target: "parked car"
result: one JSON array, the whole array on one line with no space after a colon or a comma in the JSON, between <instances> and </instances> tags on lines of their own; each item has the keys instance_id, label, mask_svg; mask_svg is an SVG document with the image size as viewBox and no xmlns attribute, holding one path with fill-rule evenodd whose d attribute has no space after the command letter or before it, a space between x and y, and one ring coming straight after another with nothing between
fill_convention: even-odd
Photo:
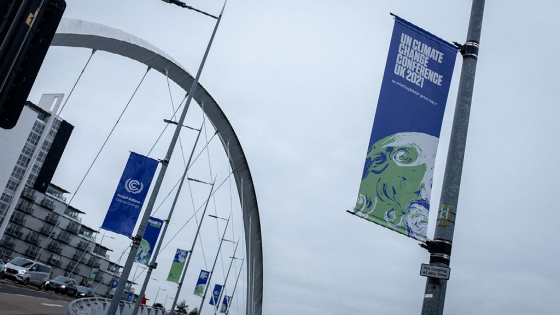
<instances>
[{"instance_id":1,"label":"parked car","mask_svg":"<svg viewBox=\"0 0 560 315\"><path fill-rule=\"evenodd\" d=\"M45 282L43 288L47 291L52 290L58 293L65 294L69 296L75 296L77 292L78 288L77 282L73 279L66 277L62 276L58 276L54 278Z\"/></svg>"},{"instance_id":2,"label":"parked car","mask_svg":"<svg viewBox=\"0 0 560 315\"><path fill-rule=\"evenodd\" d=\"M95 297L95 295L92 289L84 286L78 286L77 288L76 297L78 298L91 297Z\"/></svg>"},{"instance_id":3,"label":"parked car","mask_svg":"<svg viewBox=\"0 0 560 315\"><path fill-rule=\"evenodd\" d=\"M5 276L10 279L15 280L25 285L29 284L33 284L39 286L43 284L46 280L50 278L52 269L51 267L42 263L33 261L32 260L20 257L16 257L6 264L6 269Z\"/></svg>"},{"instance_id":4,"label":"parked car","mask_svg":"<svg viewBox=\"0 0 560 315\"><path fill-rule=\"evenodd\" d=\"M5 265L3 261L1 259L0 261L0 279L3 279L5 275L6 266Z\"/></svg>"}]
</instances>

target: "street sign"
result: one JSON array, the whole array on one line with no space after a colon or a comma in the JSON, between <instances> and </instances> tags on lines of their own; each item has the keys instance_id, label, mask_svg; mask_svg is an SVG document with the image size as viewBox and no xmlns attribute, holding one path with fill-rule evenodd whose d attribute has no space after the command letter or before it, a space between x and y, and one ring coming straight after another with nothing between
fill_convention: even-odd
<instances>
[{"instance_id":1,"label":"street sign","mask_svg":"<svg viewBox=\"0 0 560 315\"><path fill-rule=\"evenodd\" d=\"M422 264L421 266L420 275L423 276L442 279L449 280L450 272L450 268L446 267L437 266L426 264Z\"/></svg>"}]
</instances>

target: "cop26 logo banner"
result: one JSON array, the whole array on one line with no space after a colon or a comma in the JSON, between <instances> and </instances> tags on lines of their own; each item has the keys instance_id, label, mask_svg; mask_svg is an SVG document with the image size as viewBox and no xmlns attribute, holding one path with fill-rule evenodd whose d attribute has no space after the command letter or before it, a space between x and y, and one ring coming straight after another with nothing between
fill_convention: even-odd
<instances>
[{"instance_id":1,"label":"cop26 logo banner","mask_svg":"<svg viewBox=\"0 0 560 315\"><path fill-rule=\"evenodd\" d=\"M204 270L201 270L196 286L194 291L194 295L200 296L202 297L204 293L204 291L206 287L209 275L209 272Z\"/></svg>"},{"instance_id":2,"label":"cop26 logo banner","mask_svg":"<svg viewBox=\"0 0 560 315\"><path fill-rule=\"evenodd\" d=\"M219 304L219 298L221 293L222 287L222 285L217 284L216 283L209 302L210 305L215 305L215 306Z\"/></svg>"},{"instance_id":3,"label":"cop26 logo banner","mask_svg":"<svg viewBox=\"0 0 560 315\"><path fill-rule=\"evenodd\" d=\"M426 239L433 175L439 137L455 61L458 49L453 45L400 18L396 17L386 66L375 116L354 214L368 220L418 240Z\"/></svg>"},{"instance_id":4,"label":"cop26 logo banner","mask_svg":"<svg viewBox=\"0 0 560 315\"><path fill-rule=\"evenodd\" d=\"M150 217L141 242L139 246L135 260L137 262L148 266L150 258L157 241L160 232L163 224L163 220L156 218Z\"/></svg>"},{"instance_id":5,"label":"cop26 logo banner","mask_svg":"<svg viewBox=\"0 0 560 315\"><path fill-rule=\"evenodd\" d=\"M110 231L130 237L132 234L157 167L158 163L156 160L131 152L127 163L122 175L106 216L103 223L102 228Z\"/></svg>"}]
</instances>

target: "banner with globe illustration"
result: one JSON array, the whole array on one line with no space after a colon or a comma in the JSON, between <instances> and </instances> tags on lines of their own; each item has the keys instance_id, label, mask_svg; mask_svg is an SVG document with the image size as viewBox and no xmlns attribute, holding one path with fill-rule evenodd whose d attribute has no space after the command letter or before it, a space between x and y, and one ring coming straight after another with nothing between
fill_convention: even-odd
<instances>
[{"instance_id":1,"label":"banner with globe illustration","mask_svg":"<svg viewBox=\"0 0 560 315\"><path fill-rule=\"evenodd\" d=\"M131 152L127 163L116 190L101 228L112 232L131 237L154 175L159 161Z\"/></svg>"},{"instance_id":2,"label":"banner with globe illustration","mask_svg":"<svg viewBox=\"0 0 560 315\"><path fill-rule=\"evenodd\" d=\"M207 283L210 272L203 270L201 270L196 286L194 291L194 295L200 296L202 297L204 293Z\"/></svg>"},{"instance_id":3,"label":"banner with globe illustration","mask_svg":"<svg viewBox=\"0 0 560 315\"><path fill-rule=\"evenodd\" d=\"M353 213L365 219L418 240L426 240L431 191L435 161L442 122L458 48L453 45L396 16L395 23L369 144L357 200Z\"/></svg>"},{"instance_id":4,"label":"banner with globe illustration","mask_svg":"<svg viewBox=\"0 0 560 315\"><path fill-rule=\"evenodd\" d=\"M231 299L231 296L224 296L224 297L219 313L224 313L224 315L227 311L228 310Z\"/></svg>"},{"instance_id":5,"label":"banner with globe illustration","mask_svg":"<svg viewBox=\"0 0 560 315\"><path fill-rule=\"evenodd\" d=\"M188 250L177 249L167 280L168 281L178 283L180 279L186 260L188 254Z\"/></svg>"},{"instance_id":6,"label":"banner with globe illustration","mask_svg":"<svg viewBox=\"0 0 560 315\"><path fill-rule=\"evenodd\" d=\"M137 254L135 260L135 262L143 264L147 266L149 263L150 258L159 236L159 234L163 225L163 220L151 217L150 217L141 242L139 246Z\"/></svg>"}]
</instances>

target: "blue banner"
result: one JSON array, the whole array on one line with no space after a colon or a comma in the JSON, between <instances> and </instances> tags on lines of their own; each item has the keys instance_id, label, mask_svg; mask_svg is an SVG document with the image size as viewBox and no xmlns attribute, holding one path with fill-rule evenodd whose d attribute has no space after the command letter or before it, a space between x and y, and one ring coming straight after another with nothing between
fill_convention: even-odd
<instances>
[{"instance_id":1,"label":"blue banner","mask_svg":"<svg viewBox=\"0 0 560 315\"><path fill-rule=\"evenodd\" d=\"M354 214L415 239L426 240L428 218L433 175L439 137L457 52L457 47L400 18L396 17L391 43L370 139L359 192Z\"/></svg>"},{"instance_id":2,"label":"blue banner","mask_svg":"<svg viewBox=\"0 0 560 315\"><path fill-rule=\"evenodd\" d=\"M108 210L102 226L103 229L127 236L131 237L135 226L154 175L158 165L157 161L153 159L131 152L128 161Z\"/></svg>"},{"instance_id":3,"label":"blue banner","mask_svg":"<svg viewBox=\"0 0 560 315\"><path fill-rule=\"evenodd\" d=\"M136 262L143 264L147 266L149 262L152 252L156 245L157 240L163 224L163 220L151 217L150 217L141 242L139 246L135 261Z\"/></svg>"},{"instance_id":4,"label":"blue banner","mask_svg":"<svg viewBox=\"0 0 560 315\"><path fill-rule=\"evenodd\" d=\"M134 289L133 290L132 288L128 294L126 301L127 303L131 303L133 301L134 293Z\"/></svg>"},{"instance_id":5,"label":"blue banner","mask_svg":"<svg viewBox=\"0 0 560 315\"><path fill-rule=\"evenodd\" d=\"M217 284L216 283L213 291L209 304L214 305L218 305L219 303L219 298L221 293L222 287L222 285Z\"/></svg>"},{"instance_id":6,"label":"blue banner","mask_svg":"<svg viewBox=\"0 0 560 315\"><path fill-rule=\"evenodd\" d=\"M210 273L207 271L201 270L196 286L194 291L194 295L200 296L202 297L207 284L208 278Z\"/></svg>"},{"instance_id":7,"label":"blue banner","mask_svg":"<svg viewBox=\"0 0 560 315\"><path fill-rule=\"evenodd\" d=\"M219 312L222 313L226 313L229 307L230 302L231 300L231 296L224 296L224 298Z\"/></svg>"},{"instance_id":8,"label":"blue banner","mask_svg":"<svg viewBox=\"0 0 560 315\"><path fill-rule=\"evenodd\" d=\"M116 290L118 283L118 281L114 280L111 283L110 288L108 294L109 295L114 295L114 293Z\"/></svg>"}]
</instances>

